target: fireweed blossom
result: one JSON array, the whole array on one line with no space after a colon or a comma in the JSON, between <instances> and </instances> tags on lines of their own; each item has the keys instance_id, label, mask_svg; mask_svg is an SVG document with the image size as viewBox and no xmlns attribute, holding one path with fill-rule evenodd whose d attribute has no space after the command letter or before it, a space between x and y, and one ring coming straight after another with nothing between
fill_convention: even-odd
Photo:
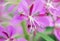
<instances>
[{"instance_id":1,"label":"fireweed blossom","mask_svg":"<svg viewBox=\"0 0 60 41\"><path fill-rule=\"evenodd\" d=\"M4 0L0 0L0 4L4 3Z\"/></svg>"},{"instance_id":2,"label":"fireweed blossom","mask_svg":"<svg viewBox=\"0 0 60 41\"><path fill-rule=\"evenodd\" d=\"M5 21L5 20L3 20L3 18L7 18L7 19L10 17L8 15L9 12L7 12L5 8L6 8L6 6L7 4L6 5L4 0L0 0L0 22ZM8 18L7 18L8 17Z\"/></svg>"},{"instance_id":3,"label":"fireweed blossom","mask_svg":"<svg viewBox=\"0 0 60 41\"><path fill-rule=\"evenodd\" d=\"M58 27L57 26L54 30L54 34L59 41L60 41L60 28Z\"/></svg>"},{"instance_id":4,"label":"fireweed blossom","mask_svg":"<svg viewBox=\"0 0 60 41\"><path fill-rule=\"evenodd\" d=\"M28 30L27 30L28 32L33 32L34 35L37 30L38 32L43 32L46 29L47 26L53 26L54 27L54 30L53 31L54 31L54 34L56 37L60 41L60 28L59 27L60 27L60 12L59 11L60 11L60 7L59 4L60 4L60 0L44 0L43 2L42 0L21 0L21 2L20 1L18 3L15 4L14 2L16 2L17 0L14 1L13 3L12 0L10 1L10 0L7 0L7 3L6 4L4 4L4 0L2 0L0 1L0 9L2 10L0 11L0 24L1 26L0 26L0 41L28 41L22 36L22 38L18 38L18 39L15 37L20 36L21 34L23 34L22 28L20 28L20 22L21 22L24 20L28 23L26 24L28 28L27 28ZM9 25L13 25L13 26L9 26L8 27L6 26L6 28L3 25L1 25L2 24L5 22L6 23L8 22L9 23ZM10 7L7 8L7 10L6 10L6 5L9 5L10 3L9 2L12 2ZM13 17L9 17L9 14L11 14L11 12L13 12L12 14L13 15ZM53 15L53 17L52 16L47 15L48 12L49 14ZM2 18L5 18L8 19L8 21ZM53 20L53 17L57 19ZM1 23L2 20L3 20L4 22ZM13 12L13 10L17 12ZM15 7L17 7L15 8ZM19 8L17 9L17 8ZM14 13L14 14L13 14ZM2 19L2 20L1 20ZM55 23L54 23L55 22ZM3 26L3 27L2 26ZM16 28L15 27L16 27Z\"/></svg>"},{"instance_id":5,"label":"fireweed blossom","mask_svg":"<svg viewBox=\"0 0 60 41\"><path fill-rule=\"evenodd\" d=\"M0 27L0 41L28 41L22 37L20 38L16 38L16 36L20 36L21 35L20 30L20 28L18 29L12 26L9 26L5 28L1 26Z\"/></svg>"},{"instance_id":6,"label":"fireweed blossom","mask_svg":"<svg viewBox=\"0 0 60 41\"><path fill-rule=\"evenodd\" d=\"M48 1L44 0L46 1L42 2L46 4L46 7L50 13L51 14L56 17L56 16L60 17L60 0L46 0Z\"/></svg>"},{"instance_id":7,"label":"fireweed blossom","mask_svg":"<svg viewBox=\"0 0 60 41\"><path fill-rule=\"evenodd\" d=\"M26 20L28 29L28 31L32 32L30 31L32 30L33 31L37 30L37 31L41 32L45 30L45 27L50 26L52 26L52 22L53 22L51 17L46 15L46 13L45 15L46 11L44 7L45 6L42 2L42 0L37 0L39 1L36 0L34 1L29 5L27 1L23 0L22 0L19 5L18 8L18 12L21 14L16 14L16 16L14 16L14 21L12 22L19 21Z\"/></svg>"},{"instance_id":8,"label":"fireweed blossom","mask_svg":"<svg viewBox=\"0 0 60 41\"><path fill-rule=\"evenodd\" d=\"M55 22L54 34L59 41L60 41L60 18L57 18Z\"/></svg>"},{"instance_id":9,"label":"fireweed blossom","mask_svg":"<svg viewBox=\"0 0 60 41\"><path fill-rule=\"evenodd\" d=\"M56 21L54 23L54 34L57 38L59 41L60 41L60 4L59 6L60 0L48 0L44 3L46 3L46 6L51 15L53 15L53 19L55 20L52 21Z\"/></svg>"}]
</instances>

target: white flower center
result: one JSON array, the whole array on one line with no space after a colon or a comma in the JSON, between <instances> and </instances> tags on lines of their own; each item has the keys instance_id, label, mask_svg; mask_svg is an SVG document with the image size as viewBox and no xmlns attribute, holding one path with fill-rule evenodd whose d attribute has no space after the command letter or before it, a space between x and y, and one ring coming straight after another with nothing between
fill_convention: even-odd
<instances>
[{"instance_id":1,"label":"white flower center","mask_svg":"<svg viewBox=\"0 0 60 41\"><path fill-rule=\"evenodd\" d=\"M53 2L51 2L48 0L47 4L46 2L48 8L52 8L58 10L53 6Z\"/></svg>"},{"instance_id":2,"label":"white flower center","mask_svg":"<svg viewBox=\"0 0 60 41\"><path fill-rule=\"evenodd\" d=\"M34 32L33 31L35 30L33 29L37 27L36 26L34 22L35 21L33 17L31 16L29 16L30 22L31 25L30 31ZM32 27L33 26L34 24L34 27Z\"/></svg>"},{"instance_id":3,"label":"white flower center","mask_svg":"<svg viewBox=\"0 0 60 41\"><path fill-rule=\"evenodd\" d=\"M34 20L32 16L29 16L30 21L32 21L33 23Z\"/></svg>"}]
</instances>

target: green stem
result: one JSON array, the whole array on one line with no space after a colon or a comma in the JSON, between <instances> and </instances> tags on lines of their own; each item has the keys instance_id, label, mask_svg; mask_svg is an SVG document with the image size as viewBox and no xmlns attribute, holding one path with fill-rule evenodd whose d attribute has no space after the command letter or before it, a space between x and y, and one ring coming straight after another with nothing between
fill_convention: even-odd
<instances>
[{"instance_id":1,"label":"green stem","mask_svg":"<svg viewBox=\"0 0 60 41\"><path fill-rule=\"evenodd\" d=\"M23 29L24 35L25 38L29 41L30 41L30 37L27 31L27 29L26 22L24 20L21 24Z\"/></svg>"}]
</instances>

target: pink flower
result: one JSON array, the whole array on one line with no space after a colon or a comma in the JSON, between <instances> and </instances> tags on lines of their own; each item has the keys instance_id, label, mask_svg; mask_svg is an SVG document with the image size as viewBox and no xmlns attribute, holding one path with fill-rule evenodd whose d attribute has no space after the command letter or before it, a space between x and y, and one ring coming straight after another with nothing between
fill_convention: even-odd
<instances>
[{"instance_id":1,"label":"pink flower","mask_svg":"<svg viewBox=\"0 0 60 41\"><path fill-rule=\"evenodd\" d=\"M57 38L59 41L60 41L60 18L57 18L55 22L54 34Z\"/></svg>"},{"instance_id":2,"label":"pink flower","mask_svg":"<svg viewBox=\"0 0 60 41\"><path fill-rule=\"evenodd\" d=\"M24 0L30 5L36 0Z\"/></svg>"},{"instance_id":3,"label":"pink flower","mask_svg":"<svg viewBox=\"0 0 60 41\"><path fill-rule=\"evenodd\" d=\"M16 38L17 36L21 37L19 36L23 34L20 33L23 31L20 31L20 26L19 28L17 27L18 28L11 26L9 26L5 28L1 26L0 27L0 41L27 41L24 37L20 38Z\"/></svg>"},{"instance_id":4,"label":"pink flower","mask_svg":"<svg viewBox=\"0 0 60 41\"><path fill-rule=\"evenodd\" d=\"M54 2L60 2L60 0L51 0Z\"/></svg>"},{"instance_id":5,"label":"pink flower","mask_svg":"<svg viewBox=\"0 0 60 41\"><path fill-rule=\"evenodd\" d=\"M3 4L4 2L4 0L0 0L0 4Z\"/></svg>"},{"instance_id":6,"label":"pink flower","mask_svg":"<svg viewBox=\"0 0 60 41\"><path fill-rule=\"evenodd\" d=\"M57 39L60 41L60 28L55 28L54 31L54 33Z\"/></svg>"},{"instance_id":7,"label":"pink flower","mask_svg":"<svg viewBox=\"0 0 60 41\"><path fill-rule=\"evenodd\" d=\"M16 16L14 16L13 22L17 23L16 21L20 21L21 22L22 20L26 20L27 23L27 25L30 30L29 30L30 32L32 30L35 31L35 29L38 30L39 32L43 31L45 29L45 27L47 27L47 26L52 26L52 18L50 16L48 16L45 14L46 13L46 10L44 6L46 5L42 2L42 0L39 0L37 1L37 0L33 1L33 3L31 5L28 4L28 2L25 1L25 0L23 0L20 2L20 5L18 6L18 11L20 14L16 14ZM19 23L19 22L18 23Z\"/></svg>"},{"instance_id":8,"label":"pink flower","mask_svg":"<svg viewBox=\"0 0 60 41\"><path fill-rule=\"evenodd\" d=\"M52 14L54 16L60 16L60 4L59 6L60 0L49 0L51 1L47 0L49 1L45 3L48 3L46 4L49 12L51 13L49 14Z\"/></svg>"}]
</instances>

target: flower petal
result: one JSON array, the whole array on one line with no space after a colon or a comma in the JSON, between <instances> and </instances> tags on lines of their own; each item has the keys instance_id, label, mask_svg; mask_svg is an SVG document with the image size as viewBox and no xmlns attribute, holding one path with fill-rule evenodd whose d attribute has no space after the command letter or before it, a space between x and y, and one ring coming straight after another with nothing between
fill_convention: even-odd
<instances>
[{"instance_id":1,"label":"flower petal","mask_svg":"<svg viewBox=\"0 0 60 41\"><path fill-rule=\"evenodd\" d=\"M60 28L55 28L54 33L58 40L60 41Z\"/></svg>"},{"instance_id":2,"label":"flower petal","mask_svg":"<svg viewBox=\"0 0 60 41\"><path fill-rule=\"evenodd\" d=\"M8 36L4 33L2 33L7 31L1 26L0 27L0 37L2 37L4 39L8 38L6 37Z\"/></svg>"},{"instance_id":3,"label":"flower petal","mask_svg":"<svg viewBox=\"0 0 60 41\"><path fill-rule=\"evenodd\" d=\"M45 16L41 17L35 17L35 20L40 23L42 23L46 26L50 26L50 23L53 23L53 21L51 17L49 16Z\"/></svg>"},{"instance_id":4,"label":"flower petal","mask_svg":"<svg viewBox=\"0 0 60 41\"><path fill-rule=\"evenodd\" d=\"M37 25L40 29L44 29L40 31L42 31L48 26L53 26L53 19L52 21L51 17L47 16L42 16L44 17L33 17L35 18L34 22L35 21ZM37 29L38 29L38 28L37 27Z\"/></svg>"},{"instance_id":5,"label":"flower petal","mask_svg":"<svg viewBox=\"0 0 60 41\"><path fill-rule=\"evenodd\" d=\"M12 12L14 9L15 7L16 9L16 5L12 5L8 8L8 12Z\"/></svg>"},{"instance_id":6,"label":"flower petal","mask_svg":"<svg viewBox=\"0 0 60 41\"><path fill-rule=\"evenodd\" d=\"M34 5L33 12L32 13L34 14L38 12L40 12L40 15L42 12L42 15L44 11L45 12L44 8L45 10L44 6L44 2L43 4L42 0L37 0L39 1L35 0Z\"/></svg>"},{"instance_id":7,"label":"flower petal","mask_svg":"<svg viewBox=\"0 0 60 41\"><path fill-rule=\"evenodd\" d=\"M26 2L30 5L36 0L26 0Z\"/></svg>"},{"instance_id":8,"label":"flower petal","mask_svg":"<svg viewBox=\"0 0 60 41\"><path fill-rule=\"evenodd\" d=\"M51 7L49 7L49 11L52 15L56 16L60 16L60 7L59 2L55 2L51 1L54 3L50 4L53 6Z\"/></svg>"},{"instance_id":9,"label":"flower petal","mask_svg":"<svg viewBox=\"0 0 60 41\"><path fill-rule=\"evenodd\" d=\"M29 12L28 7L28 5L26 1L24 0L22 0L19 5L18 10L20 13L23 12L23 14L28 15L28 10Z\"/></svg>"},{"instance_id":10,"label":"flower petal","mask_svg":"<svg viewBox=\"0 0 60 41\"><path fill-rule=\"evenodd\" d=\"M8 36L11 36L15 34L16 32L16 28L15 28L12 26L8 26L6 29L8 34L10 35Z\"/></svg>"},{"instance_id":11,"label":"flower petal","mask_svg":"<svg viewBox=\"0 0 60 41\"><path fill-rule=\"evenodd\" d=\"M17 40L19 41L28 41L24 38L20 38L20 39Z\"/></svg>"}]
</instances>

